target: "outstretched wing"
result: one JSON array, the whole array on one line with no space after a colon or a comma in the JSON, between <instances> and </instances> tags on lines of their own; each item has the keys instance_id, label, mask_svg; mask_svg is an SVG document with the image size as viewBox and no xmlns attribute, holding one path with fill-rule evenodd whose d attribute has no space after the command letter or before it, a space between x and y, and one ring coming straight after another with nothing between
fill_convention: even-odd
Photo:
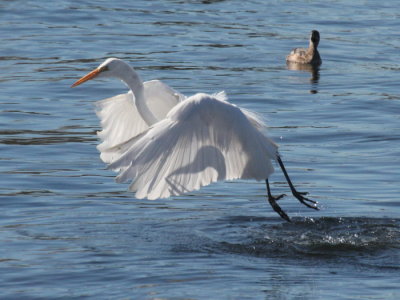
<instances>
[{"instance_id":1,"label":"outstretched wing","mask_svg":"<svg viewBox=\"0 0 400 300\"><path fill-rule=\"evenodd\" d=\"M131 91L128 93L119 95L96 102L97 112L102 128L102 130L97 133L103 142L96 147L101 152L100 157L104 162L109 163L119 156L116 147L148 129L148 126L141 117L134 104L134 97Z\"/></svg>"},{"instance_id":2,"label":"outstretched wing","mask_svg":"<svg viewBox=\"0 0 400 300\"><path fill-rule=\"evenodd\" d=\"M144 96L147 104L150 110L156 118L159 121L165 118L169 111L180 102L186 98L184 95L176 91L164 83L158 80L152 80L144 83Z\"/></svg>"},{"instance_id":3,"label":"outstretched wing","mask_svg":"<svg viewBox=\"0 0 400 300\"><path fill-rule=\"evenodd\" d=\"M128 150L117 160L108 167L121 171L116 181L121 182L129 180L133 180L129 190L136 191L136 197L149 199L164 198L194 190L218 180L228 180L242 178L252 178L259 180L267 178L273 171L270 159L276 159L277 145L263 135L258 126L260 122L252 114L242 111L236 106L224 101L223 96L211 96L204 94L197 94L182 102L171 110L165 119L157 123L132 144Z\"/></svg>"},{"instance_id":4,"label":"outstretched wing","mask_svg":"<svg viewBox=\"0 0 400 300\"><path fill-rule=\"evenodd\" d=\"M149 128L139 113L134 103L134 97L131 91L128 93L119 95L96 102L96 105L98 109L97 114L101 121L102 131L98 132L98 136L104 141L96 148L101 152L100 157L104 162L109 163L113 161L120 156L124 149L120 145L125 144ZM171 88L167 85L158 80L153 80L144 83L144 95L149 107L158 120L162 120L173 107L185 97Z\"/></svg>"}]
</instances>

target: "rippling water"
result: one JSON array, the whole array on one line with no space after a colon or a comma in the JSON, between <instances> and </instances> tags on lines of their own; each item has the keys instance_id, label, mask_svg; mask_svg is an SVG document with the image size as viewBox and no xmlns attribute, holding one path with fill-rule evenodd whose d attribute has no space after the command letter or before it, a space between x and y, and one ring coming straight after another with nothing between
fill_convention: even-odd
<instances>
[{"instance_id":1,"label":"rippling water","mask_svg":"<svg viewBox=\"0 0 400 300\"><path fill-rule=\"evenodd\" d=\"M0 201L2 216L0 223L0 299L102 298L116 299L398 299L400 266L399 169L400 164L399 85L400 11L397 1L172 1L55 1L48 3L37 1L0 1L2 46L0 53L1 78L0 119ZM245 181L218 183L181 197L155 201L136 200L126 186L114 183L114 174L101 163L96 149L99 126L92 102L122 92L125 88L116 80L94 81L76 89L68 88L75 80L98 65L107 57L118 57L130 62L145 80L160 79L185 94L226 90L231 102L255 111L268 120L270 136L281 145L280 150L296 186L321 203L322 211L311 211L287 195L280 204L295 221L289 224L280 219L267 204L264 183ZM324 63L318 71L288 69L283 58L294 47L305 47L312 28L321 32L320 52ZM288 193L283 176L278 171L271 178L274 193Z\"/></svg>"}]
</instances>

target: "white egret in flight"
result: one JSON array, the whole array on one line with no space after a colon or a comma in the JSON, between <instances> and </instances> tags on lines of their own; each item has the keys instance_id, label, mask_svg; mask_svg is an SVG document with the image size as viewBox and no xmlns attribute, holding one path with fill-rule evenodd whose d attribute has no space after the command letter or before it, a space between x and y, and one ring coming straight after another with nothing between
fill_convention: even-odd
<instances>
[{"instance_id":1,"label":"white egret in flight","mask_svg":"<svg viewBox=\"0 0 400 300\"><path fill-rule=\"evenodd\" d=\"M128 93L115 96L98 102L98 115L101 121L102 129L98 134L103 141L98 147L102 161L109 164L109 168L119 172L116 182L132 181L128 189L136 192L135 197L151 199L164 198L189 192L219 180L248 179L265 180L269 202L275 211L286 220L291 220L276 202L285 195L273 196L270 190L268 178L274 170L270 160L276 160L283 172L293 195L302 203L310 208L318 209L316 202L303 196L307 193L301 193L296 190L291 181L278 152L278 146L262 133L264 123L253 113L228 102L224 92L211 95L199 93L187 98L160 81L156 80L143 82L133 68L120 59L110 58L94 70L75 82L72 87L94 78L115 77L121 80L131 89Z\"/></svg>"}]
</instances>

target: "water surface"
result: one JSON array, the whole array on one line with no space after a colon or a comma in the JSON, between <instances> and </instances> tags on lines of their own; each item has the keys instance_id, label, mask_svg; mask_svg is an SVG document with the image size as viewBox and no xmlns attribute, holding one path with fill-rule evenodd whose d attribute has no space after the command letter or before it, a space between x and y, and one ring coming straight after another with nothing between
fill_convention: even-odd
<instances>
[{"instance_id":1,"label":"water surface","mask_svg":"<svg viewBox=\"0 0 400 300\"><path fill-rule=\"evenodd\" d=\"M103 299L395 299L399 297L400 248L399 189L400 143L398 70L400 16L397 1L311 1L159 1L56 1L49 3L34 1L4 1L0 3L0 31L2 38L0 88L0 201L2 216L0 223L0 295L2 299ZM114 174L103 166L96 149L99 126L93 102L123 92L126 88L117 80L93 81L75 89L68 88L78 78L98 65L107 57L118 57L131 63L145 80L160 79L184 94L225 90L231 102L256 112L266 119L270 127L268 133L280 146L280 151L296 186L321 203L321 211L310 210L288 195L279 203L293 219L293 223L284 222L267 204L264 184L251 181L221 182L180 197L155 201L137 200L126 186L114 182ZM312 28L321 32L320 52L324 63L318 71L287 69L285 57L293 47L305 47ZM281 173L277 171L270 179L274 194L290 192Z\"/></svg>"}]
</instances>

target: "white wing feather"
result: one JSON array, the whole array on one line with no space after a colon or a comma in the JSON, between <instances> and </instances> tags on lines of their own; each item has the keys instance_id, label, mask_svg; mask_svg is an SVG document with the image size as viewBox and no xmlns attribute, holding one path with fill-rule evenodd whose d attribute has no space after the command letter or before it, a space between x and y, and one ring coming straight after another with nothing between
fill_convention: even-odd
<instances>
[{"instance_id":1,"label":"white wing feather","mask_svg":"<svg viewBox=\"0 0 400 300\"><path fill-rule=\"evenodd\" d=\"M150 110L157 119L159 121L165 118L168 112L178 103L184 100L186 97L162 82L158 80L153 80L144 82L144 95L146 103Z\"/></svg>"},{"instance_id":2,"label":"white wing feather","mask_svg":"<svg viewBox=\"0 0 400 300\"><path fill-rule=\"evenodd\" d=\"M98 109L97 114L101 121L102 131L98 132L98 136L102 139L102 143L97 148L101 153L100 157L105 163L110 163L120 156L126 147L120 147L120 145L125 144L148 129L148 125L141 117L134 103L134 97L131 91L125 94L122 94L99 101L96 104ZM144 82L144 95L149 107L157 118L160 120L164 119L168 112L179 102L186 98L185 96L177 92L165 84L158 80Z\"/></svg>"},{"instance_id":3,"label":"white wing feather","mask_svg":"<svg viewBox=\"0 0 400 300\"><path fill-rule=\"evenodd\" d=\"M134 98L133 94L131 92L119 95L96 102L97 111L97 115L100 119L102 130L97 133L102 140L102 143L96 147L101 153L100 157L104 162L109 163L114 159L117 154L115 150L116 146L128 140L146 130L148 126L140 116L133 102Z\"/></svg>"},{"instance_id":4,"label":"white wing feather","mask_svg":"<svg viewBox=\"0 0 400 300\"><path fill-rule=\"evenodd\" d=\"M129 190L136 191L136 197L152 199L164 198L194 190L218 180L246 179L251 178L258 180L266 179L274 171L270 160L276 158L277 152L277 145L262 134L256 124L260 124L260 120L254 118L252 114L241 110L236 106L227 102L224 94L219 94L212 96L204 94L196 94L177 105L169 112L166 118L151 127L140 137L129 145L129 149L108 167L121 171L116 181L121 182L129 180L133 180Z\"/></svg>"}]
</instances>

